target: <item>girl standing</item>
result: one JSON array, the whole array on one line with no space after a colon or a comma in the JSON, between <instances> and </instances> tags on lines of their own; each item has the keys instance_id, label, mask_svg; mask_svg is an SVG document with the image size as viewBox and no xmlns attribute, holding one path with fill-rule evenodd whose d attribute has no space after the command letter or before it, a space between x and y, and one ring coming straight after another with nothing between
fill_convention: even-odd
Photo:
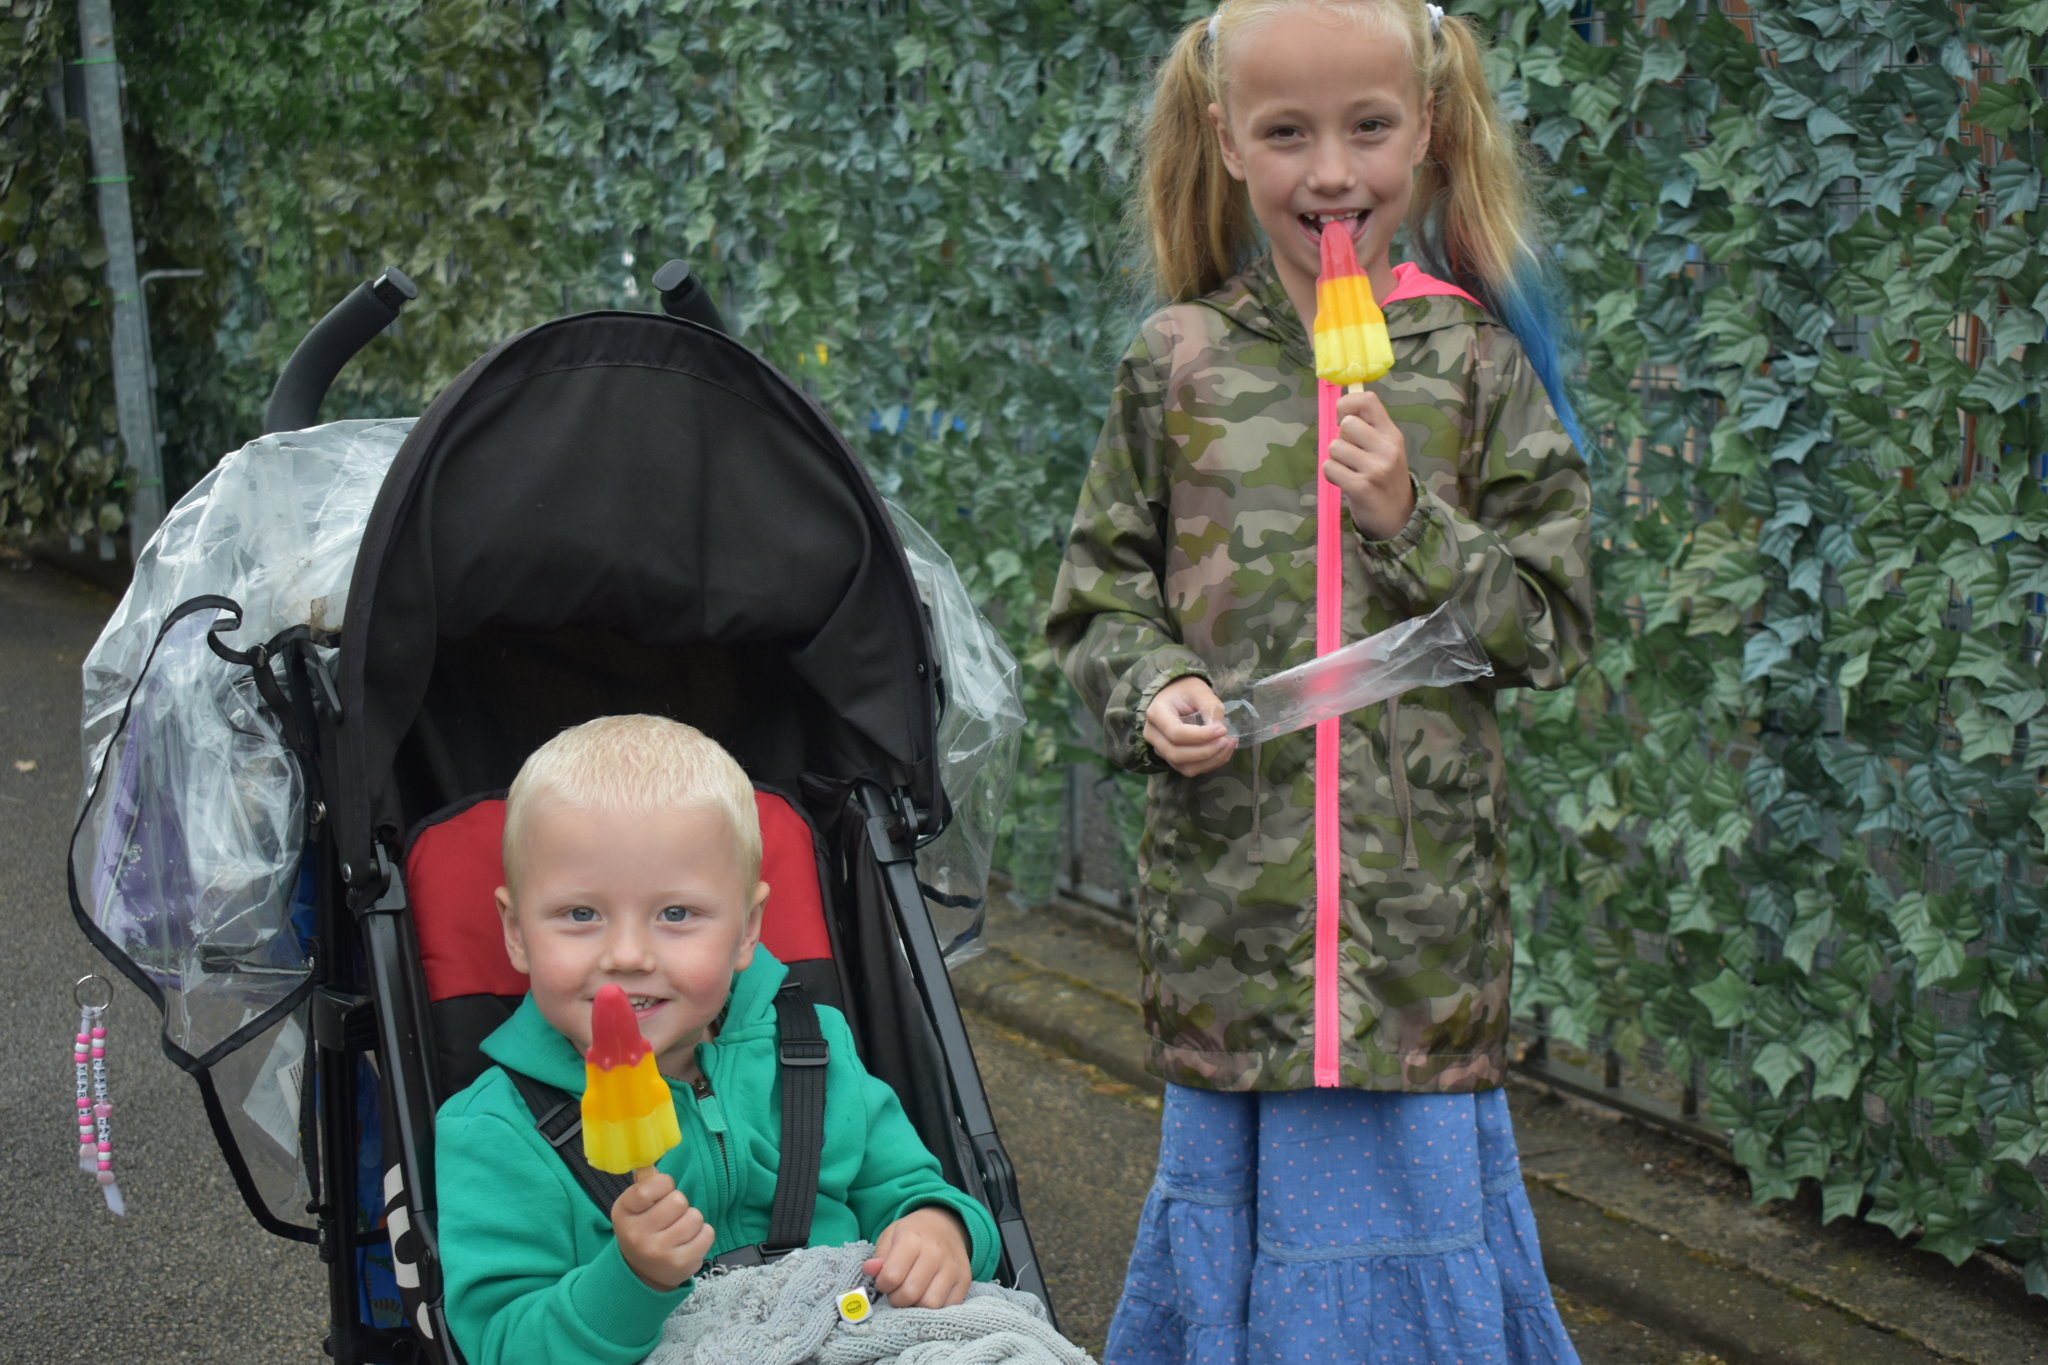
<instances>
[{"instance_id":1,"label":"girl standing","mask_svg":"<svg viewBox=\"0 0 2048 1365\"><path fill-rule=\"evenodd\" d=\"M1494 689L1561 686L1590 648L1589 493L1543 312L1522 150L1486 89L1473 30L1419 0L1229 0L1183 32L1157 78L1142 206L1166 308L1147 321L1124 359L1056 589L1047 632L1064 669L1103 725L1112 759L1151 776L1140 856L1142 991L1154 1065L1168 1082L1160 1161L1107 1347L1107 1361L1576 1362L1544 1277L1503 1093L1511 952L1503 826L1507 796ZM1240 751L1224 729L1215 684L1283 671L1315 655L1318 556L1341 555L1344 641L1459 599L1496 671L1485 683L1424 690L1346 715L1332 731L1334 783L1315 781L1316 737L1305 731ZM1321 451L1311 335L1322 230L1342 223L1386 313L1396 366L1367 391L1337 401L1335 438ZM1318 547L1317 478L1342 490L1348 524ZM1394 233L1405 222L1419 267L1389 263Z\"/></svg>"}]
</instances>

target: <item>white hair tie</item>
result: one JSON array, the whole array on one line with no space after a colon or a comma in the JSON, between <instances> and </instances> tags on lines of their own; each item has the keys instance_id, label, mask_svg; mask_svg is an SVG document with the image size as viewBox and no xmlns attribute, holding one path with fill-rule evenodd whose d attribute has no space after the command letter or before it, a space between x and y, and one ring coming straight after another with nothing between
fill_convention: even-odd
<instances>
[{"instance_id":1,"label":"white hair tie","mask_svg":"<svg viewBox=\"0 0 2048 1365\"><path fill-rule=\"evenodd\" d=\"M1217 40L1219 23L1221 11L1220 5L1218 10L1210 16L1207 26L1207 42L1213 47Z\"/></svg>"}]
</instances>

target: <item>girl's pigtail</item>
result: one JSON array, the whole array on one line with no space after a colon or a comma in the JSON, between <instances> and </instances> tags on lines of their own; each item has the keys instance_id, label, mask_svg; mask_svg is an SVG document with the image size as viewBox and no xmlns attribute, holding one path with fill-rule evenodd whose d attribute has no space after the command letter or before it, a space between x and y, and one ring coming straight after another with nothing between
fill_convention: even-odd
<instances>
[{"instance_id":1,"label":"girl's pigtail","mask_svg":"<svg viewBox=\"0 0 2048 1365\"><path fill-rule=\"evenodd\" d=\"M1253 237L1247 199L1224 165L1208 110L1218 99L1206 17L1187 25L1158 71L1144 145L1145 168L1139 203L1150 245L1156 286L1172 302L1184 302L1211 293L1233 274Z\"/></svg>"},{"instance_id":2,"label":"girl's pigtail","mask_svg":"<svg viewBox=\"0 0 2048 1365\"><path fill-rule=\"evenodd\" d=\"M1410 231L1426 268L1464 287L1515 334L1540 379L1565 430L1582 451L1588 448L1567 389L1561 287L1539 247L1540 210L1531 193L1534 164L1520 131L1501 117L1486 78L1479 41L1467 19L1445 14L1432 47L1430 87L1434 98L1430 154L1418 177Z\"/></svg>"}]
</instances>

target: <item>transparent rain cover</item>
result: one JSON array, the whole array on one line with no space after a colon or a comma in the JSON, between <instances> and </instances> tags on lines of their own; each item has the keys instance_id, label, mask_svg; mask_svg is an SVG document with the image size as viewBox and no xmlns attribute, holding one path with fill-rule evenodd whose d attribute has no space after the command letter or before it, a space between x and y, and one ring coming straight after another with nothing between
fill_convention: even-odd
<instances>
[{"instance_id":1,"label":"transparent rain cover","mask_svg":"<svg viewBox=\"0 0 2048 1365\"><path fill-rule=\"evenodd\" d=\"M974 607L949 557L910 514L890 502L889 509L902 540L919 593L928 610L945 694L937 731L941 783L951 804L952 819L944 831L917 851L917 874L950 966L958 965L983 952L987 888L998 826L1015 769L1024 717L1018 665L991 624Z\"/></svg>"},{"instance_id":2,"label":"transparent rain cover","mask_svg":"<svg viewBox=\"0 0 2048 1365\"><path fill-rule=\"evenodd\" d=\"M86 792L71 851L74 898L131 977L157 997L164 1013L164 1039L195 1067L207 1067L244 1040L251 1025L284 1003L306 978L307 901L297 886L304 829L304 780L258 697L249 669L216 656L205 637L224 614L212 606L177 614L192 599L213 594L240 604L242 625L221 638L243 650L295 625L338 628L361 534L385 473L412 423L407 419L345 422L260 438L222 461L173 509L139 556L131 586L85 661L82 739Z\"/></svg>"}]
</instances>

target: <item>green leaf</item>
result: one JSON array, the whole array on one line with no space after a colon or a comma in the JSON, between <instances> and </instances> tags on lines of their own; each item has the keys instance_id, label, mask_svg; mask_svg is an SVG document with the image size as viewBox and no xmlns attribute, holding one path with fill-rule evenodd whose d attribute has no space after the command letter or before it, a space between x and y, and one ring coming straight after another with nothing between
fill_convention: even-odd
<instances>
[{"instance_id":1,"label":"green leaf","mask_svg":"<svg viewBox=\"0 0 2048 1365\"><path fill-rule=\"evenodd\" d=\"M1860 1176L1845 1173L1830 1178L1822 1184L1823 1223L1830 1223L1843 1216L1854 1216L1860 1209L1865 1193L1865 1181Z\"/></svg>"},{"instance_id":2,"label":"green leaf","mask_svg":"<svg viewBox=\"0 0 2048 1365\"><path fill-rule=\"evenodd\" d=\"M1954 678L1970 678L1988 687L1998 683L2003 677L2008 666L2008 654L2005 646L1996 638L1973 632L1956 637L1956 654L1947 669L1947 676Z\"/></svg>"},{"instance_id":3,"label":"green leaf","mask_svg":"<svg viewBox=\"0 0 2048 1365\"><path fill-rule=\"evenodd\" d=\"M1725 969L1711 981L1692 988L1690 994L1708 1008L1710 1018L1716 1027L1726 1029L1734 1028L1741 1022L1745 1014L1750 994L1750 987L1744 979L1731 969Z\"/></svg>"},{"instance_id":4,"label":"green leaf","mask_svg":"<svg viewBox=\"0 0 2048 1365\"><path fill-rule=\"evenodd\" d=\"M1635 84L1638 93L1652 83L1675 80L1684 73L1687 63L1685 53L1673 42L1668 39L1658 38L1651 41L1645 48Z\"/></svg>"},{"instance_id":5,"label":"green leaf","mask_svg":"<svg viewBox=\"0 0 2048 1365\"><path fill-rule=\"evenodd\" d=\"M2002 713L1981 706L1956 715L1954 723L1963 744L1960 757L1965 763L1988 757L1996 758L2013 754L2018 736L2014 722Z\"/></svg>"},{"instance_id":6,"label":"green leaf","mask_svg":"<svg viewBox=\"0 0 2048 1365\"><path fill-rule=\"evenodd\" d=\"M1631 323L1635 317L1639 296L1638 291L1632 289L1612 291L1595 301L1592 309L1598 330L1603 333L1616 330Z\"/></svg>"},{"instance_id":7,"label":"green leaf","mask_svg":"<svg viewBox=\"0 0 2048 1365\"><path fill-rule=\"evenodd\" d=\"M1979 481L1971 485L1953 505L1952 516L1975 531L1980 544L1990 545L2015 533L2019 523L2011 493L2002 485L1989 481Z\"/></svg>"},{"instance_id":8,"label":"green leaf","mask_svg":"<svg viewBox=\"0 0 2048 1365\"><path fill-rule=\"evenodd\" d=\"M1783 951L1787 959L1809 974L1813 971L1814 954L1834 929L1834 916L1828 907L1822 905L1798 919L1784 938Z\"/></svg>"},{"instance_id":9,"label":"green leaf","mask_svg":"<svg viewBox=\"0 0 2048 1365\"><path fill-rule=\"evenodd\" d=\"M1804 1073L1806 1065L1805 1060L1787 1044L1773 1041L1765 1045L1751 1062L1751 1071L1765 1082L1773 1098L1777 1098L1791 1079Z\"/></svg>"},{"instance_id":10,"label":"green leaf","mask_svg":"<svg viewBox=\"0 0 2048 1365\"><path fill-rule=\"evenodd\" d=\"M2030 2L2016 5L2008 9L2002 17L2005 22L2025 33L2038 37L2048 34L2048 0L2030 0Z\"/></svg>"},{"instance_id":11,"label":"green leaf","mask_svg":"<svg viewBox=\"0 0 2048 1365\"><path fill-rule=\"evenodd\" d=\"M1987 361L1980 365L1971 381L1962 388L1959 398L1966 400L1975 400L1997 413L2007 412L2027 401L2033 392L2033 385L2016 357L2002 356Z\"/></svg>"},{"instance_id":12,"label":"green leaf","mask_svg":"<svg viewBox=\"0 0 2048 1365\"><path fill-rule=\"evenodd\" d=\"M1966 115L1967 120L1998 136L2007 136L2028 125L2038 98L2029 82L2009 81L1995 84L1987 83L1979 88L1978 96Z\"/></svg>"}]
</instances>

